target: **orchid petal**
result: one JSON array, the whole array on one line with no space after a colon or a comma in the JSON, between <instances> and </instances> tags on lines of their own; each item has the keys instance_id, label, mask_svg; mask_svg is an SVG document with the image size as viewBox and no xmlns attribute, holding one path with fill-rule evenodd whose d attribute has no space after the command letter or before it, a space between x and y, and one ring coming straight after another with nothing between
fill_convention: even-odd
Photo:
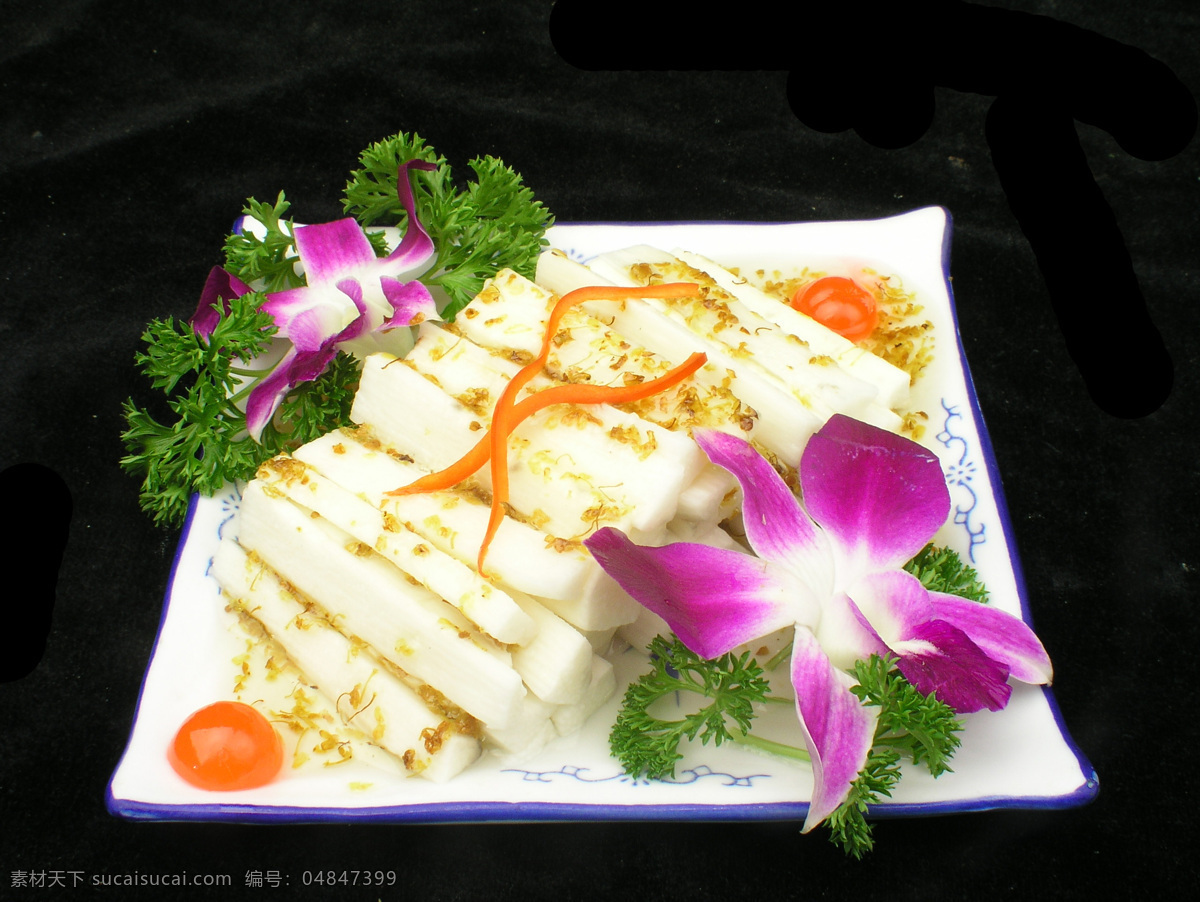
<instances>
[{"instance_id":1,"label":"orchid petal","mask_svg":"<svg viewBox=\"0 0 1200 902\"><path fill-rule=\"evenodd\" d=\"M435 300L427 288L418 281L403 282L389 276L380 276L380 282L384 295L393 308L394 313L384 321L383 328L391 328L415 325L427 320L438 318Z\"/></svg>"},{"instance_id":2,"label":"orchid petal","mask_svg":"<svg viewBox=\"0 0 1200 902\"><path fill-rule=\"evenodd\" d=\"M835 593L825 601L816 635L832 664L842 670L852 670L857 661L864 660L875 654L882 656L890 652L889 648L849 596L844 593Z\"/></svg>"},{"instance_id":3,"label":"orchid petal","mask_svg":"<svg viewBox=\"0 0 1200 902\"><path fill-rule=\"evenodd\" d=\"M337 356L341 342L357 337L366 327L360 288L354 280L344 280L337 286L341 293L350 298L359 313L343 329L329 335L329 304L299 310L286 325L290 346L268 375L251 390L246 409L247 430L256 441L290 390L300 383L316 380Z\"/></svg>"},{"instance_id":4,"label":"orchid petal","mask_svg":"<svg viewBox=\"0 0 1200 902\"><path fill-rule=\"evenodd\" d=\"M288 369L288 375L289 387L294 387L303 382L313 381L323 373L338 353L337 342L331 341L324 346L313 352L299 353Z\"/></svg>"},{"instance_id":5,"label":"orchid petal","mask_svg":"<svg viewBox=\"0 0 1200 902\"><path fill-rule=\"evenodd\" d=\"M998 710L1006 705L1012 689L1006 684L1010 669L978 646L967 632L940 617L929 593L915 576L902 569L872 574L856 582L847 590L854 606L891 652L899 658L898 667L907 679L925 694L936 693L937 697L962 713L986 708ZM984 607L976 602L963 603Z\"/></svg>"},{"instance_id":6,"label":"orchid petal","mask_svg":"<svg viewBox=\"0 0 1200 902\"><path fill-rule=\"evenodd\" d=\"M823 595L831 591L833 583L832 562L828 540L805 513L792 491L766 459L745 440L716 430L699 428L693 431L694 438L712 462L728 470L740 483L743 495L742 517L747 539L758 556L786 567L795 573L796 577Z\"/></svg>"},{"instance_id":7,"label":"orchid petal","mask_svg":"<svg viewBox=\"0 0 1200 902\"><path fill-rule=\"evenodd\" d=\"M795 623L813 622L818 612L815 599L805 587L796 583L786 571L764 560L736 551L691 543L680 543L659 547L638 546L617 529L605 526L583 542L603 568L633 598L664 619L684 645L705 659L717 657L741 644Z\"/></svg>"},{"instance_id":8,"label":"orchid petal","mask_svg":"<svg viewBox=\"0 0 1200 902\"><path fill-rule=\"evenodd\" d=\"M862 617L887 645L891 646L900 641L910 638L919 625L936 617L929 594L918 578L903 570L897 569L868 574L847 588L846 593Z\"/></svg>"},{"instance_id":9,"label":"orchid petal","mask_svg":"<svg viewBox=\"0 0 1200 902\"><path fill-rule=\"evenodd\" d=\"M297 253L303 266L307 284L310 288L325 283L333 283L345 276L354 276L366 268L378 263L373 247L356 219L349 217L327 223L312 224L296 227L294 237Z\"/></svg>"},{"instance_id":10,"label":"orchid petal","mask_svg":"<svg viewBox=\"0 0 1200 902\"><path fill-rule=\"evenodd\" d=\"M218 303L227 314L229 310L229 300L235 297L240 297L251 290L245 283L222 268L214 266L209 273L195 312L189 322L193 330L198 336L206 338L212 334L219 322Z\"/></svg>"},{"instance_id":11,"label":"orchid petal","mask_svg":"<svg viewBox=\"0 0 1200 902\"><path fill-rule=\"evenodd\" d=\"M803 829L806 833L824 821L846 798L854 781L864 766L873 743L879 708L867 708L849 689L855 682L850 675L832 665L814 635L807 629L797 628L794 639L791 663L791 679L796 692L797 711L812 764L814 779L813 795Z\"/></svg>"},{"instance_id":12,"label":"orchid petal","mask_svg":"<svg viewBox=\"0 0 1200 902\"><path fill-rule=\"evenodd\" d=\"M1007 666L992 659L959 628L943 620L930 620L917 626L910 639L892 646L899 655L898 668L910 683L926 695L932 694L960 713L968 713L984 709L1001 710L1007 705L1012 690L1007 681L1009 670Z\"/></svg>"},{"instance_id":13,"label":"orchid petal","mask_svg":"<svg viewBox=\"0 0 1200 902\"><path fill-rule=\"evenodd\" d=\"M271 293L259 308L271 315L278 330L277 334L310 349L317 347L328 337L341 331L361 313L352 302L348 303L346 294L332 285L317 287L303 286Z\"/></svg>"},{"instance_id":14,"label":"orchid petal","mask_svg":"<svg viewBox=\"0 0 1200 902\"><path fill-rule=\"evenodd\" d=\"M290 382L289 372L300 353L294 346L289 348L274 369L251 389L246 406L246 428L251 437L257 442L260 438L263 430L292 386Z\"/></svg>"},{"instance_id":15,"label":"orchid petal","mask_svg":"<svg viewBox=\"0 0 1200 902\"><path fill-rule=\"evenodd\" d=\"M247 430L256 441L260 438L262 431L291 389L303 382L313 381L323 373L338 352L338 337L334 336L316 349L309 351L301 350L294 345L290 346L271 372L251 389L246 408Z\"/></svg>"},{"instance_id":16,"label":"orchid petal","mask_svg":"<svg viewBox=\"0 0 1200 902\"><path fill-rule=\"evenodd\" d=\"M279 330L283 330L291 319L313 305L313 291L308 285L282 290L268 294L260 306L261 310L270 314Z\"/></svg>"},{"instance_id":17,"label":"orchid petal","mask_svg":"<svg viewBox=\"0 0 1200 902\"><path fill-rule=\"evenodd\" d=\"M337 282L336 287L341 293L350 299L358 315L339 332L333 340L337 341L348 340L359 336L368 331L370 325L368 321L368 306L364 298L364 292L361 284L356 280L347 278Z\"/></svg>"},{"instance_id":18,"label":"orchid petal","mask_svg":"<svg viewBox=\"0 0 1200 902\"><path fill-rule=\"evenodd\" d=\"M426 171L433 171L438 168L434 163L411 159L399 167L397 182L398 197L407 212L407 225L404 237L398 246L386 259L389 265L389 271L401 271L428 263L434 257L434 244L431 237L419 220L412 188L408 176L408 168L414 168Z\"/></svg>"},{"instance_id":19,"label":"orchid petal","mask_svg":"<svg viewBox=\"0 0 1200 902\"><path fill-rule=\"evenodd\" d=\"M949 493L938 458L931 451L903 437L839 414L831 418L807 443L800 467L803 500L808 513L832 539L843 584L871 571L898 567L915 555L945 522L950 506Z\"/></svg>"},{"instance_id":20,"label":"orchid petal","mask_svg":"<svg viewBox=\"0 0 1200 902\"><path fill-rule=\"evenodd\" d=\"M323 346L327 341L352 325L361 317L362 309L358 304L341 289L331 286L318 289L305 287L274 293L262 304L261 309L271 314L278 328L279 337L286 338L303 351L312 352Z\"/></svg>"},{"instance_id":21,"label":"orchid petal","mask_svg":"<svg viewBox=\"0 0 1200 902\"><path fill-rule=\"evenodd\" d=\"M1045 648L1032 629L1021 619L996 608L944 593L930 593L930 600L936 617L962 630L990 658L1007 666L1016 679L1033 684L1049 684L1052 680L1053 668Z\"/></svg>"}]
</instances>

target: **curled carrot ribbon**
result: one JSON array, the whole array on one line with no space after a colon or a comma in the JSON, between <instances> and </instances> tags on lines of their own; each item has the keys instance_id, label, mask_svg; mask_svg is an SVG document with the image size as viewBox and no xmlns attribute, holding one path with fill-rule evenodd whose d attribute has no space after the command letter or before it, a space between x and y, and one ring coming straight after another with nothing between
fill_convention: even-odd
<instances>
[{"instance_id":1,"label":"curled carrot ribbon","mask_svg":"<svg viewBox=\"0 0 1200 902\"><path fill-rule=\"evenodd\" d=\"M707 359L703 353L692 354L686 361L657 378L626 386L609 386L585 384L566 384L550 387L518 402L517 395L546 365L551 345L563 316L571 307L586 301L652 297L661 299L690 296L699 290L698 284L683 282L641 287L587 286L564 294L551 310L539 355L519 370L509 381L494 407L489 431L462 458L447 467L387 493L396 496L448 489L467 479L486 463L490 463L492 494L490 516L477 560L477 570L483 576L483 560L502 519L509 492L507 451L509 435L528 417L552 404L621 404L642 399L677 384L703 366Z\"/></svg>"}]
</instances>

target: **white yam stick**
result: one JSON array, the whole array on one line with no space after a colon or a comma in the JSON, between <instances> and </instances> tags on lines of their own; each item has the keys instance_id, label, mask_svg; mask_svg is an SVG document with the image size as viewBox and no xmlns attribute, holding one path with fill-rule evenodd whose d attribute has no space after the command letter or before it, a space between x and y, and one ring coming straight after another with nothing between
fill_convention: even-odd
<instances>
[{"instance_id":1,"label":"white yam stick","mask_svg":"<svg viewBox=\"0 0 1200 902\"><path fill-rule=\"evenodd\" d=\"M318 603L338 626L375 648L376 652L488 725L504 726L514 715L525 692L520 676L486 638L479 635L458 611L420 585L405 579L395 567L319 517L314 519L285 498L271 495L265 486L251 480L243 495L238 519L239 543L256 553L280 575Z\"/></svg>"},{"instance_id":2,"label":"white yam stick","mask_svg":"<svg viewBox=\"0 0 1200 902\"><path fill-rule=\"evenodd\" d=\"M429 543L421 536L300 460L284 456L267 462L259 468L257 477L263 484L281 492L308 512L317 514L386 558L408 575L418 580L432 592L455 606L478 628L502 644L523 644L532 639L537 631L536 623L505 592L482 577L472 568Z\"/></svg>"},{"instance_id":3,"label":"white yam stick","mask_svg":"<svg viewBox=\"0 0 1200 902\"><path fill-rule=\"evenodd\" d=\"M297 449L293 455L426 538L433 545L473 567L489 515L488 507L470 496L451 491L390 497L385 492L418 478L425 471L403 460L363 430L333 432ZM532 596L579 629L601 630L632 621L640 608L578 543L562 541L518 520L504 518L491 545L488 565L500 584Z\"/></svg>"},{"instance_id":4,"label":"white yam stick","mask_svg":"<svg viewBox=\"0 0 1200 902\"><path fill-rule=\"evenodd\" d=\"M517 596L516 600L537 625L536 634L532 641L512 649L513 666L521 673L525 683L538 698L553 704L569 704L579 701L587 688L591 669L592 647L584 635L544 606L529 598Z\"/></svg>"},{"instance_id":5,"label":"white yam stick","mask_svg":"<svg viewBox=\"0 0 1200 902\"><path fill-rule=\"evenodd\" d=\"M689 265L703 271L755 313L776 323L787 333L806 343L814 353L833 356L843 368L878 387L880 403L894 410L901 410L908 404L911 379L908 373L853 343L848 339L759 289L746 280L707 258L681 249L675 249L672 254Z\"/></svg>"},{"instance_id":6,"label":"white yam stick","mask_svg":"<svg viewBox=\"0 0 1200 902\"><path fill-rule=\"evenodd\" d=\"M579 700L572 704L560 706L552 715L552 720L559 734L565 736L575 734L591 716L612 696L616 689L616 683L614 667L608 660L595 654L592 658L587 688Z\"/></svg>"},{"instance_id":7,"label":"white yam stick","mask_svg":"<svg viewBox=\"0 0 1200 902\"><path fill-rule=\"evenodd\" d=\"M296 596L264 562L254 560L239 544L227 539L219 543L210 571L237 608L260 622L310 683L327 697L346 723L400 760L406 771L440 783L459 773L479 757L481 725L468 716L452 720L429 707L416 692L379 662L368 650L356 644L322 618L311 615L304 601Z\"/></svg>"}]
</instances>

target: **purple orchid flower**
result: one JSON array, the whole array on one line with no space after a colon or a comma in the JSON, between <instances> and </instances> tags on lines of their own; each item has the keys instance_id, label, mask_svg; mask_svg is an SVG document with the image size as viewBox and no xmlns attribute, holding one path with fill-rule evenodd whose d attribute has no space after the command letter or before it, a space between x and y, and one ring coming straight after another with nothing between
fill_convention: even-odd
<instances>
[{"instance_id":1,"label":"purple orchid flower","mask_svg":"<svg viewBox=\"0 0 1200 902\"><path fill-rule=\"evenodd\" d=\"M741 485L746 536L755 556L686 542L658 547L638 546L615 528L602 528L584 542L601 565L629 594L665 620L685 646L709 659L780 629L795 626L790 670L799 720L814 772L814 791L803 831L812 830L844 801L873 744L878 709L863 705L851 691L853 663L874 653L893 655L907 680L962 712L1004 708L1011 693L1008 677L1031 683L1049 683L1052 673L1049 658L1033 631L1020 619L983 604L926 590L917 578L902 569L946 521L951 501L938 457L915 442L838 414L810 439L800 462L802 505L771 465L744 439L712 430L695 430L695 438L712 461L729 470Z\"/></svg>"},{"instance_id":2,"label":"purple orchid flower","mask_svg":"<svg viewBox=\"0 0 1200 902\"><path fill-rule=\"evenodd\" d=\"M194 332L202 338L208 338L214 331L219 321L218 305L228 314L230 300L248 293L252 289L244 282L220 267L213 267L208 276L195 312L189 321Z\"/></svg>"},{"instance_id":3,"label":"purple orchid flower","mask_svg":"<svg viewBox=\"0 0 1200 902\"><path fill-rule=\"evenodd\" d=\"M428 289L415 278L434 260L435 250L431 237L419 221L407 169L433 170L436 165L422 161L409 161L399 166L398 195L408 215L408 227L400 244L387 257L377 257L363 229L353 218L296 227L292 238L307 282L302 286L268 294L260 309L272 314L279 337L289 343L281 358L251 390L246 405L247 431L257 440L288 392L302 382L315 380L341 350L361 358L377 351L405 352L409 343L407 331L392 332L437 317L435 301ZM251 288L221 268L213 268L191 324L199 336L208 336L217 323L216 303L243 295Z\"/></svg>"}]
</instances>

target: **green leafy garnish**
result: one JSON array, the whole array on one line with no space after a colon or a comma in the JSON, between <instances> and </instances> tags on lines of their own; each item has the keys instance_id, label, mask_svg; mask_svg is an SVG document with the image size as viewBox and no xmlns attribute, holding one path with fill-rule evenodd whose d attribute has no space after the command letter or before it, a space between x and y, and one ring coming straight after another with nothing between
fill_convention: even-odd
<instances>
[{"instance_id":1,"label":"green leafy garnish","mask_svg":"<svg viewBox=\"0 0 1200 902\"><path fill-rule=\"evenodd\" d=\"M927 590L955 595L986 604L989 596L986 587L979 581L977 572L963 562L958 554L949 548L939 547L929 544L905 565L904 569L918 578Z\"/></svg>"},{"instance_id":2,"label":"green leafy garnish","mask_svg":"<svg viewBox=\"0 0 1200 902\"><path fill-rule=\"evenodd\" d=\"M192 493L213 494L227 482L250 478L259 464L280 451L291 450L347 422L360 371L357 360L340 351L319 377L292 387L256 441L248 434L240 403L266 372L252 362L270 346L277 327L270 316L257 310L265 295L306 285L294 243L290 204L281 190L273 204L249 198L242 211L255 224L228 235L224 242L224 269L254 290L231 303L211 337L198 337L188 323L166 319L151 321L143 335L147 348L135 357L138 368L166 397L153 411L128 399L124 406L123 469L142 478L140 505L161 525L182 524ZM396 189L399 165L412 159L436 163L435 172L410 171L420 221L434 242L434 254L426 274L412 274L444 297L443 318L450 319L478 293L485 280L506 266L532 278L551 218L514 171L490 156L471 161L476 180L461 191L452 186L450 167L418 135L402 133L367 147L346 188L345 207L359 221L377 257L389 255L388 234L370 225L408 227L406 211Z\"/></svg>"},{"instance_id":3,"label":"green leafy garnish","mask_svg":"<svg viewBox=\"0 0 1200 902\"><path fill-rule=\"evenodd\" d=\"M654 668L629 686L624 696L620 712L610 734L610 748L629 776L656 779L674 776L676 763L684 757L678 748L682 742L699 738L703 745L711 741L717 746L748 730L755 713L753 705L764 700L769 690L768 680L760 665L748 652L740 656L729 653L708 662L688 649L675 637L656 636L647 648ZM649 710L656 702L678 692L709 700L706 706L675 719L664 719L651 714ZM731 734L729 720L736 726Z\"/></svg>"},{"instance_id":4,"label":"green leafy garnish","mask_svg":"<svg viewBox=\"0 0 1200 902\"><path fill-rule=\"evenodd\" d=\"M222 311L211 337L198 337L188 322L169 319L152 320L142 336L147 348L135 356L138 367L165 396L167 413L157 415L127 399L123 409L127 427L121 435L128 453L119 461L124 470L142 479L139 503L158 525L177 526L183 522L192 493L212 495L228 481L249 479L261 462L281 451L290 450L328 431L329 425L347 419L359 370L353 359L341 353L320 377L297 387L284 401L275 422L267 425L258 443L247 436L245 414L238 406L262 371L255 372L247 365L268 346L275 331L270 315L257 309L263 297L254 292L229 300L229 311Z\"/></svg>"},{"instance_id":5,"label":"green leafy garnish","mask_svg":"<svg viewBox=\"0 0 1200 902\"><path fill-rule=\"evenodd\" d=\"M273 206L250 198L242 212L260 223L266 231L262 238L248 231L233 232L225 239L224 250L227 270L248 284L261 280L264 292L272 292L298 287L304 283L303 277L296 271L295 264L298 260L292 240L292 222L283 218L290 206L282 190Z\"/></svg>"},{"instance_id":6,"label":"green leafy garnish","mask_svg":"<svg viewBox=\"0 0 1200 902\"><path fill-rule=\"evenodd\" d=\"M453 209L453 191L450 167L444 156L437 154L418 134L402 132L368 146L360 155L359 168L352 171L343 195L343 205L345 212L355 217L362 226L380 225L406 227L407 215L397 193L398 166L407 160L418 160L435 164L438 168L425 178L415 180L414 191L419 219L425 224Z\"/></svg>"},{"instance_id":7,"label":"green leafy garnish","mask_svg":"<svg viewBox=\"0 0 1200 902\"><path fill-rule=\"evenodd\" d=\"M950 770L949 761L960 744L961 723L953 709L933 696L926 696L909 683L895 667L895 658L872 655L869 659L855 663L856 684L851 691L867 705L880 707L879 718L873 745L865 766L853 784L848 798L827 818L832 840L857 859L874 847L871 825L866 820L867 806L891 795L891 791L901 778L900 763L905 758L918 765L923 764L934 777Z\"/></svg>"},{"instance_id":8,"label":"green leafy garnish","mask_svg":"<svg viewBox=\"0 0 1200 902\"><path fill-rule=\"evenodd\" d=\"M794 759L809 760L805 750L773 740L759 739L751 731L757 705L792 700L770 695L766 672L748 652L738 656L731 652L708 662L686 648L676 636L657 636L648 647L653 668L628 687L610 736L610 749L629 776L661 779L674 776L676 764L684 757L679 746L698 737L702 744L731 741ZM869 805L889 796L900 778L902 760L925 766L934 777L950 770L949 762L959 745L962 725L953 709L933 696L926 696L908 682L895 666L895 658L874 656L855 664L856 685L851 690L864 704L880 708L873 745L865 765L844 802L826 819L832 841L858 859L873 847L872 828L865 818ZM648 712L653 705L673 693L688 693L710 703L676 719L664 719Z\"/></svg>"},{"instance_id":9,"label":"green leafy garnish","mask_svg":"<svg viewBox=\"0 0 1200 902\"><path fill-rule=\"evenodd\" d=\"M411 176L418 217L426 226L435 245L436 259L421 281L429 288L440 288L448 299L440 314L448 321L480 291L485 280L503 268L509 268L528 278L534 277L538 255L546 244L544 234L554 220L515 171L491 155L469 161L476 179L460 191L454 186L450 165L418 136L402 133L368 147L360 156L360 168L353 171L344 193L343 208L363 225L407 226L407 214L397 198L396 182L399 165L408 159L419 159L436 164L436 171L412 171Z\"/></svg>"}]
</instances>

